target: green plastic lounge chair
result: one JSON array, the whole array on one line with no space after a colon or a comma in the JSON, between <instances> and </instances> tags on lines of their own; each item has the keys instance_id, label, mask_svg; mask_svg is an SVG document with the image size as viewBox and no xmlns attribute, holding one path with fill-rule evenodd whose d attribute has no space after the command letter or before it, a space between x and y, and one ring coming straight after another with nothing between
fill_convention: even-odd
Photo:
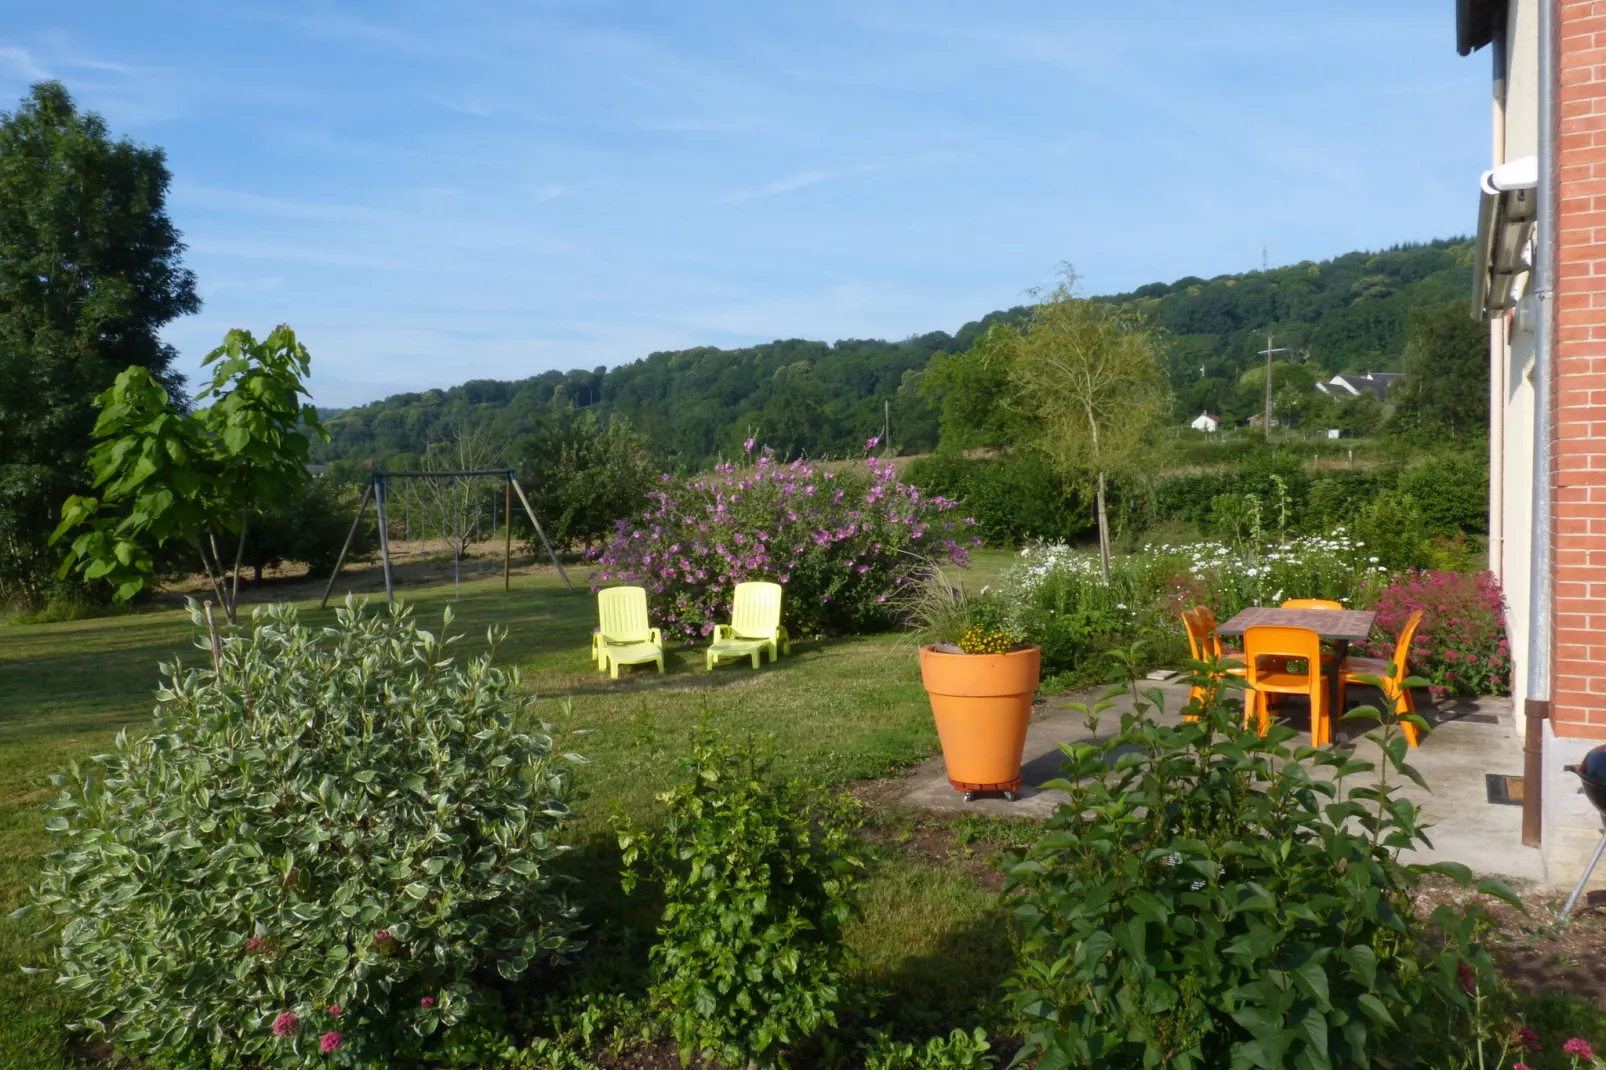
<instances>
[{"instance_id":1,"label":"green plastic lounge chair","mask_svg":"<svg viewBox=\"0 0 1606 1070\"><path fill-rule=\"evenodd\" d=\"M655 662L659 673L665 672L661 629L650 626L645 589L638 587L616 587L602 590L598 595L600 627L593 635L593 654L600 671L606 670L617 680L619 665Z\"/></svg>"},{"instance_id":2,"label":"green plastic lounge chair","mask_svg":"<svg viewBox=\"0 0 1606 1070\"><path fill-rule=\"evenodd\" d=\"M772 664L780 653L789 653L789 639L785 628L780 624L782 589L780 585L772 582L745 582L737 585L734 592L731 625L716 625L713 644L706 650L706 668L711 671L722 658L750 657L754 669L760 667L762 654L767 650Z\"/></svg>"}]
</instances>

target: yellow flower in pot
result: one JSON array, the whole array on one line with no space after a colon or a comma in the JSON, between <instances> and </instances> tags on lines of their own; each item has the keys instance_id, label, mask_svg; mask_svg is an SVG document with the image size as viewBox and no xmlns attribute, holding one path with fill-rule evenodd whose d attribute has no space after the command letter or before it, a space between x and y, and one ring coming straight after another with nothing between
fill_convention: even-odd
<instances>
[{"instance_id":1,"label":"yellow flower in pot","mask_svg":"<svg viewBox=\"0 0 1606 1070\"><path fill-rule=\"evenodd\" d=\"M955 594L953 611L948 617L949 631L958 630L958 641L934 643L920 647L921 678L930 700L941 743L950 784L970 801L976 794L999 792L1012 801L1021 785L1021 768L1025 738L1040 674L1040 647L1023 643L1000 619L997 609L986 602L966 601L962 594Z\"/></svg>"}]
</instances>

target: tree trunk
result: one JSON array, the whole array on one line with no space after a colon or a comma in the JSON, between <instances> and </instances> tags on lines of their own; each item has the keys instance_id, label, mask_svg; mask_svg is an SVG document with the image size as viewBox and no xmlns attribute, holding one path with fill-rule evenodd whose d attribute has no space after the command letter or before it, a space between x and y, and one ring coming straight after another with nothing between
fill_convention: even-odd
<instances>
[{"instance_id":1,"label":"tree trunk","mask_svg":"<svg viewBox=\"0 0 1606 1070\"><path fill-rule=\"evenodd\" d=\"M212 588L217 602L221 605L226 603L225 592L219 581L218 574L214 569L213 560L208 558L205 545L197 535L194 544L203 567L203 572ZM215 559L216 545L215 539L208 536L208 540L213 548Z\"/></svg>"},{"instance_id":2,"label":"tree trunk","mask_svg":"<svg viewBox=\"0 0 1606 1070\"><path fill-rule=\"evenodd\" d=\"M248 514L242 513L240 519L241 524L233 570L231 590L227 606L227 615L231 624L235 623L239 592L240 573L242 568L244 551L247 534L248 520Z\"/></svg>"},{"instance_id":3,"label":"tree trunk","mask_svg":"<svg viewBox=\"0 0 1606 1070\"><path fill-rule=\"evenodd\" d=\"M1107 587L1111 580L1110 543L1105 490L1105 474L1102 469L1098 473L1097 481L1096 500L1099 542L1103 580Z\"/></svg>"}]
</instances>

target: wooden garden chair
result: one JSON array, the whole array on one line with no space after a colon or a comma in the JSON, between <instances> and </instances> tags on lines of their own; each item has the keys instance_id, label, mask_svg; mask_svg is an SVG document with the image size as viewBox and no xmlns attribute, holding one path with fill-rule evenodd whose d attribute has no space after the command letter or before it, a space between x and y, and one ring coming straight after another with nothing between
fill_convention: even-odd
<instances>
[{"instance_id":1,"label":"wooden garden chair","mask_svg":"<svg viewBox=\"0 0 1606 1070\"><path fill-rule=\"evenodd\" d=\"M751 581L737 584L733 596L731 624L716 625L713 642L706 652L705 667L711 672L722 659L750 657L754 669L760 667L762 654L767 651L773 664L780 653L789 653L789 637L781 622L782 586L772 582Z\"/></svg>"},{"instance_id":2,"label":"wooden garden chair","mask_svg":"<svg viewBox=\"0 0 1606 1070\"><path fill-rule=\"evenodd\" d=\"M1253 710L1257 731L1264 736L1271 720L1270 696L1285 694L1304 694L1310 702L1312 745L1331 743L1331 712L1325 708L1327 690L1324 686L1320 639L1317 633L1308 629L1263 625L1248 628L1244 634L1247 683L1254 693ZM1307 670L1302 673L1292 671L1291 662L1304 661ZM1246 728L1249 722L1249 705L1246 701Z\"/></svg>"},{"instance_id":3,"label":"wooden garden chair","mask_svg":"<svg viewBox=\"0 0 1606 1070\"><path fill-rule=\"evenodd\" d=\"M599 629L593 635L593 657L601 671L610 671L611 678L618 679L619 666L655 662L660 675L665 671L662 634L660 629L650 625L645 588L632 586L605 588L598 593Z\"/></svg>"},{"instance_id":4,"label":"wooden garden chair","mask_svg":"<svg viewBox=\"0 0 1606 1070\"><path fill-rule=\"evenodd\" d=\"M1393 659L1346 657L1340 669L1339 688L1339 703L1342 711L1347 685L1351 683L1365 684L1370 682L1361 677L1373 677L1386 681L1389 686L1385 688L1385 702L1391 689L1397 697L1396 715L1415 711L1414 698L1402 682L1409 676L1407 661L1412 643L1423 614L1420 609L1411 614L1398 637ZM1402 717L1399 722L1411 748L1419 745L1419 728Z\"/></svg>"}]
</instances>

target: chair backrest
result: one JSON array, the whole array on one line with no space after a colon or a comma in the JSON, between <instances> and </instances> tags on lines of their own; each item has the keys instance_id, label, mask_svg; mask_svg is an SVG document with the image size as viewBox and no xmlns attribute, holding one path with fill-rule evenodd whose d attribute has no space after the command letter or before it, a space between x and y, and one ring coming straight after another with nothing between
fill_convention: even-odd
<instances>
[{"instance_id":1,"label":"chair backrest","mask_svg":"<svg viewBox=\"0 0 1606 1070\"><path fill-rule=\"evenodd\" d=\"M1201 650L1205 659L1220 659L1223 655L1223 647L1217 629L1217 620L1212 610L1208 606L1200 605L1194 608L1194 620L1199 632Z\"/></svg>"},{"instance_id":2,"label":"chair backrest","mask_svg":"<svg viewBox=\"0 0 1606 1070\"><path fill-rule=\"evenodd\" d=\"M1407 662L1416 631L1420 624L1423 614L1423 610L1416 610L1408 618L1400 633L1392 661L1395 669L1394 681L1398 683L1408 677Z\"/></svg>"},{"instance_id":3,"label":"chair backrest","mask_svg":"<svg viewBox=\"0 0 1606 1070\"><path fill-rule=\"evenodd\" d=\"M1309 629L1277 626L1254 626L1245 630L1246 683L1252 688L1257 686L1261 658L1272 656L1293 659L1302 659L1308 662L1308 673L1312 678L1313 687L1321 677L1321 647L1318 633Z\"/></svg>"},{"instance_id":4,"label":"chair backrest","mask_svg":"<svg viewBox=\"0 0 1606 1070\"><path fill-rule=\"evenodd\" d=\"M737 584L733 596L731 629L737 638L769 638L780 626L782 587L774 582L751 581Z\"/></svg>"},{"instance_id":5,"label":"chair backrest","mask_svg":"<svg viewBox=\"0 0 1606 1070\"><path fill-rule=\"evenodd\" d=\"M633 586L605 588L598 593L598 603L601 635L605 641L616 643L643 642L649 640L650 624L645 588Z\"/></svg>"},{"instance_id":6,"label":"chair backrest","mask_svg":"<svg viewBox=\"0 0 1606 1070\"><path fill-rule=\"evenodd\" d=\"M1296 609L1343 610L1343 604L1334 600L1315 598L1297 598L1286 600L1281 603L1281 608Z\"/></svg>"},{"instance_id":7,"label":"chair backrest","mask_svg":"<svg viewBox=\"0 0 1606 1070\"><path fill-rule=\"evenodd\" d=\"M1188 640L1192 659L1198 661L1206 660L1203 651L1205 644L1205 636L1198 623L1196 616L1196 610L1184 609L1181 614Z\"/></svg>"}]
</instances>

